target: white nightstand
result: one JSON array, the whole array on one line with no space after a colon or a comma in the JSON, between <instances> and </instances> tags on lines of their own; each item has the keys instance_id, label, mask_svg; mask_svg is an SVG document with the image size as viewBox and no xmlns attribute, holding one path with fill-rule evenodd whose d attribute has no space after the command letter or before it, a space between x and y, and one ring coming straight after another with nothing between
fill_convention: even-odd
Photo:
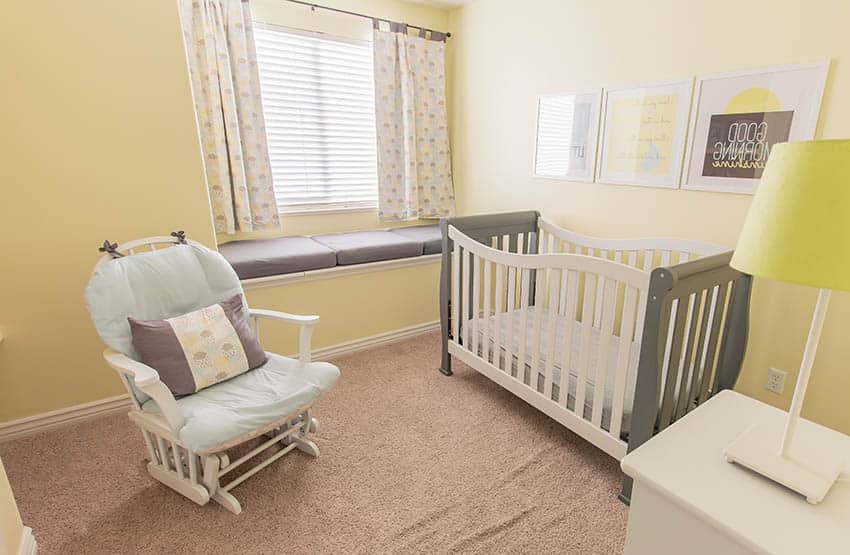
<instances>
[{"instance_id":1,"label":"white nightstand","mask_svg":"<svg viewBox=\"0 0 850 555\"><path fill-rule=\"evenodd\" d=\"M731 391L725 390L622 459L622 469L635 480L625 550L626 555L653 555L676 554L701 555L766 553L799 555L850 554L850 482L843 475L819 505L811 505L800 495L724 459L722 450L752 424L758 423L782 428L788 413ZM803 444L810 442L827 445L846 453L845 459L850 464L850 437L802 419L797 433Z\"/></svg>"}]
</instances>

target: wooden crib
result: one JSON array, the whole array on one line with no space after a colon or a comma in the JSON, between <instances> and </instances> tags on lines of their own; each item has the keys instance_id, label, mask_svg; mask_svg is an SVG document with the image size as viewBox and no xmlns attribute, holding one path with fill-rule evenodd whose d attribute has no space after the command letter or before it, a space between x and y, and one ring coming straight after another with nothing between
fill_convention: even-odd
<instances>
[{"instance_id":1,"label":"wooden crib","mask_svg":"<svg viewBox=\"0 0 850 555\"><path fill-rule=\"evenodd\" d=\"M729 267L731 253L715 245L675 238L601 239L570 232L542 219L536 211L442 219L443 249L440 296L443 347L441 371L450 376L452 356L464 362L618 460L716 392L735 385L746 344L751 277ZM620 498L628 503L632 484L627 480Z\"/></svg>"}]
</instances>

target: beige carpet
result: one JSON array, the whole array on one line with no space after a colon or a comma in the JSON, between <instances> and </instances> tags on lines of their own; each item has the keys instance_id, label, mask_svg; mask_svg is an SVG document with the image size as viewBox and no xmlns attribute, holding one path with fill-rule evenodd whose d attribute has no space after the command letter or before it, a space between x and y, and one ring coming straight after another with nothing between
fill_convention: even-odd
<instances>
[{"instance_id":1,"label":"beige carpet","mask_svg":"<svg viewBox=\"0 0 850 555\"><path fill-rule=\"evenodd\" d=\"M628 510L616 498L622 476L615 461L472 370L459 364L451 379L438 374L439 336L435 334L337 359L343 375L335 390L315 407L323 427L317 440L323 455L316 460L296 451L233 490L244 506L242 515L234 516L213 503L201 508L151 479L144 470L142 438L124 415L116 415L2 444L0 450L25 523L33 528L43 553L413 553L621 553Z\"/></svg>"}]
</instances>

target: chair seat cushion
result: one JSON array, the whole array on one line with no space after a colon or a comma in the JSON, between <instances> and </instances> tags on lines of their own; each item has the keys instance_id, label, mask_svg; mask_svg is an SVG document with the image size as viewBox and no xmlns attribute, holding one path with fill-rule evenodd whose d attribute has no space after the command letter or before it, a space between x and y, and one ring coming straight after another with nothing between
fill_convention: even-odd
<instances>
[{"instance_id":1,"label":"chair seat cushion","mask_svg":"<svg viewBox=\"0 0 850 555\"><path fill-rule=\"evenodd\" d=\"M269 239L258 239L230 242L219 245L219 251L233 267L240 279L246 279L314 270L336 266L336 255L332 249L308 237L294 236Z\"/></svg>"},{"instance_id":2,"label":"chair seat cushion","mask_svg":"<svg viewBox=\"0 0 850 555\"><path fill-rule=\"evenodd\" d=\"M418 241L385 231L360 231L356 232L318 235L312 238L336 252L337 261L338 265L348 265L420 256L422 252L422 244Z\"/></svg>"},{"instance_id":3,"label":"chair seat cushion","mask_svg":"<svg viewBox=\"0 0 850 555\"><path fill-rule=\"evenodd\" d=\"M440 229L438 225L426 225L422 226L417 226L401 227L390 230L392 233L423 243L423 255L438 254L442 252L442 238Z\"/></svg>"},{"instance_id":4,"label":"chair seat cushion","mask_svg":"<svg viewBox=\"0 0 850 555\"><path fill-rule=\"evenodd\" d=\"M269 425L308 406L334 385L339 376L339 368L328 363L316 362L302 364L297 360L267 352L268 359L265 364L251 371L177 400L186 422L179 433L181 442L187 447L199 453L216 452L252 437L266 430ZM152 399L142 405L142 411L159 414L159 408Z\"/></svg>"}]
</instances>

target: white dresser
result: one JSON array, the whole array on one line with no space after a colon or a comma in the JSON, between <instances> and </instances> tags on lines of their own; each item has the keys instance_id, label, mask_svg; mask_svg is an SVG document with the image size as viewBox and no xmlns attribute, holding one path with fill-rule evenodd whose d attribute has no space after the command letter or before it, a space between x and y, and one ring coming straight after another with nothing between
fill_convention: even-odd
<instances>
[{"instance_id":1,"label":"white dresser","mask_svg":"<svg viewBox=\"0 0 850 555\"><path fill-rule=\"evenodd\" d=\"M787 413L732 391L725 390L622 459L622 469L635 480L625 550L626 555L655 555L676 554L699 555L732 555L758 553L805 555L850 554L850 475L844 474L819 505L810 505L800 496L748 470L725 461L722 449L756 421L776 428L778 433L784 424ZM804 420L797 429L801 444L810 442L842 450L850 465L850 437Z\"/></svg>"}]
</instances>

